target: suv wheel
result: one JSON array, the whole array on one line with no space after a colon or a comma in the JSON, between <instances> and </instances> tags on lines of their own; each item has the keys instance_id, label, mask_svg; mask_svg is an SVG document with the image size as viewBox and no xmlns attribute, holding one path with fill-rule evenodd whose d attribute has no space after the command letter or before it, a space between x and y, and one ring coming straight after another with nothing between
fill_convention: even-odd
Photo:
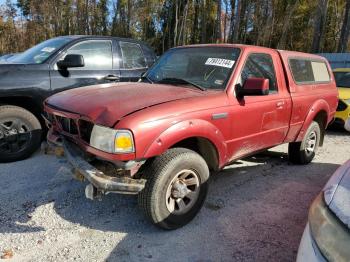
<instances>
[{"instance_id":1,"label":"suv wheel","mask_svg":"<svg viewBox=\"0 0 350 262\"><path fill-rule=\"evenodd\" d=\"M303 139L301 142L297 142L289 143L289 150L288 148L289 159L292 163L299 164L306 164L310 163L313 159L317 151L321 136L321 130L319 125L317 122L313 121L307 130Z\"/></svg>"},{"instance_id":2,"label":"suv wheel","mask_svg":"<svg viewBox=\"0 0 350 262\"><path fill-rule=\"evenodd\" d=\"M41 140L42 131L40 122L34 115L25 109L17 106L6 105L4 106L0 106L0 162L10 162L24 159L30 156L33 152L39 148Z\"/></svg>"},{"instance_id":3,"label":"suv wheel","mask_svg":"<svg viewBox=\"0 0 350 262\"><path fill-rule=\"evenodd\" d=\"M190 150L182 148L175 148L167 151L162 155L156 158L148 167L145 171L145 177L147 180L144 190L140 193L138 198L140 207L144 212L147 218L160 227L166 229L175 229L185 225L193 219L199 211L203 204L207 193L208 187L209 169L204 159L198 154Z\"/></svg>"}]
</instances>

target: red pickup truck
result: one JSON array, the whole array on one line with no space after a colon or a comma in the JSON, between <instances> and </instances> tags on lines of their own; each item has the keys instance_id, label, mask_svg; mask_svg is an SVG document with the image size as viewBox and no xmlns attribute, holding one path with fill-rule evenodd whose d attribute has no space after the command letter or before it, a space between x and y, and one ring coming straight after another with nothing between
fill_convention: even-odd
<instances>
[{"instance_id":1,"label":"red pickup truck","mask_svg":"<svg viewBox=\"0 0 350 262\"><path fill-rule=\"evenodd\" d=\"M93 199L109 192L117 193L138 194L140 207L151 221L162 228L174 229L184 225L194 218L200 209L207 193L210 170L217 171L236 160L283 143L289 143L289 160L297 164L307 164L314 158L317 148L322 145L326 127L332 120L338 104L338 93L328 62L323 58L315 55L242 45L196 45L171 49L163 55L138 83L126 83L104 84L70 90L54 95L45 101L46 119L50 128L48 139L49 144L63 148L65 156L75 169L75 177L89 181L85 191L88 198Z\"/></svg>"}]
</instances>

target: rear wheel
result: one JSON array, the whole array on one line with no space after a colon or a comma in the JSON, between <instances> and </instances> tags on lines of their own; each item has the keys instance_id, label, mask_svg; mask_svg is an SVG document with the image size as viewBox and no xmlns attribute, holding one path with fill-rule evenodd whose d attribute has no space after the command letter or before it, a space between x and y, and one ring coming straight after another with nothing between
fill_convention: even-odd
<instances>
[{"instance_id":1,"label":"rear wheel","mask_svg":"<svg viewBox=\"0 0 350 262\"><path fill-rule=\"evenodd\" d=\"M302 141L300 142L294 142L289 144L289 148L288 152L289 156L289 160L293 163L298 164L306 164L310 163L313 159L317 151L321 136L321 130L319 125L317 122L313 121L308 128Z\"/></svg>"},{"instance_id":2,"label":"rear wheel","mask_svg":"<svg viewBox=\"0 0 350 262\"><path fill-rule=\"evenodd\" d=\"M42 130L40 122L32 113L25 109L17 106L5 105L7 106L0 106L0 162L10 162L24 159L28 157L39 148L41 140Z\"/></svg>"},{"instance_id":3,"label":"rear wheel","mask_svg":"<svg viewBox=\"0 0 350 262\"><path fill-rule=\"evenodd\" d=\"M144 190L139 195L139 204L148 219L159 227L166 229L176 229L188 223L194 218L201 208L207 194L208 187L209 169L204 159L194 151L182 148L175 148L169 150L154 160L146 170L145 177L147 180Z\"/></svg>"}]
</instances>

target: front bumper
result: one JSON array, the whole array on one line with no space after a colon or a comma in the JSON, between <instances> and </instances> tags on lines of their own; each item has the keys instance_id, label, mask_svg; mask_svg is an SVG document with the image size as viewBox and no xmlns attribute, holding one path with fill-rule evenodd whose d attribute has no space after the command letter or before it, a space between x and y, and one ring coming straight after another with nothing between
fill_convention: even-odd
<instances>
[{"instance_id":1,"label":"front bumper","mask_svg":"<svg viewBox=\"0 0 350 262\"><path fill-rule=\"evenodd\" d=\"M305 228L300 244L297 256L297 262L326 262L325 258L324 258L316 244L311 235L310 228L308 223Z\"/></svg>"},{"instance_id":2,"label":"front bumper","mask_svg":"<svg viewBox=\"0 0 350 262\"><path fill-rule=\"evenodd\" d=\"M310 208L309 217L309 222L307 227L305 230L298 252L298 261L332 261L343 262L350 261L350 251L349 247L350 239L350 232L328 208L323 199L323 193L321 193L314 201ZM309 260L305 258L310 258Z\"/></svg>"},{"instance_id":3,"label":"front bumper","mask_svg":"<svg viewBox=\"0 0 350 262\"><path fill-rule=\"evenodd\" d=\"M85 160L82 152L76 145L71 142L67 141L66 139L62 139L62 144L49 145L55 147L56 152L62 150L57 150L57 147L62 149L64 155L73 168L75 173L79 174L86 180L91 183L92 186L86 188L91 188L95 191L100 192L104 194L108 193L137 194L143 190L146 181L143 179L134 179L130 177L124 176L109 176L92 165L86 160ZM87 198L92 198L90 193L90 197Z\"/></svg>"}]
</instances>

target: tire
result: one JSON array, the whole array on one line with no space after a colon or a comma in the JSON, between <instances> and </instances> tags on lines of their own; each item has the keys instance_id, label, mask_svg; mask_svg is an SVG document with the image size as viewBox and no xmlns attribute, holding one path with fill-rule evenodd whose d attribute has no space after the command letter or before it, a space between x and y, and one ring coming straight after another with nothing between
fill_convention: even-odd
<instances>
[{"instance_id":1,"label":"tire","mask_svg":"<svg viewBox=\"0 0 350 262\"><path fill-rule=\"evenodd\" d=\"M26 159L40 147L42 132L42 128L39 121L32 113L25 109L17 106L5 105L0 107L0 162L11 162Z\"/></svg>"},{"instance_id":2,"label":"tire","mask_svg":"<svg viewBox=\"0 0 350 262\"><path fill-rule=\"evenodd\" d=\"M311 162L315 156L316 153L320 142L321 134L321 130L320 126L317 122L313 121L308 128L302 141L301 142L297 142L289 143L288 153L290 162L294 163L295 164L307 164Z\"/></svg>"},{"instance_id":3,"label":"tire","mask_svg":"<svg viewBox=\"0 0 350 262\"><path fill-rule=\"evenodd\" d=\"M185 225L193 219L202 207L206 197L208 189L209 170L205 161L200 155L193 151L182 148L174 148L167 151L162 155L156 158L146 169L144 174L147 181L144 189L139 194L138 199L139 205L148 219L153 223L159 227L170 230L176 229ZM176 202L182 203L182 209ZM186 186L185 182L191 184Z\"/></svg>"},{"instance_id":4,"label":"tire","mask_svg":"<svg viewBox=\"0 0 350 262\"><path fill-rule=\"evenodd\" d=\"M345 130L349 132L350 132L350 118L349 118L345 121L344 128Z\"/></svg>"}]
</instances>

